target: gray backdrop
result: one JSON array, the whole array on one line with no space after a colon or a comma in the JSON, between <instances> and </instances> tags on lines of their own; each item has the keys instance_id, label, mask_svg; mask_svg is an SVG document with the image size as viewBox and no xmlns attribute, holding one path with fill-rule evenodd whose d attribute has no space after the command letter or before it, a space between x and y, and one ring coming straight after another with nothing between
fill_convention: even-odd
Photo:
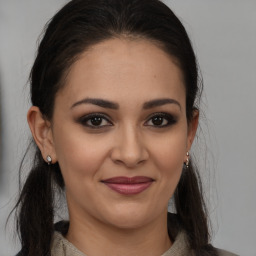
<instances>
[{"instance_id":1,"label":"gray backdrop","mask_svg":"<svg viewBox=\"0 0 256 256\"><path fill-rule=\"evenodd\" d=\"M256 157L256 51L256 0L250 0L182 0L166 1L182 20L188 31L197 54L204 79L205 90L202 106L206 117L201 118L202 130L198 135L202 138L194 150L199 152L198 160L202 167L202 173L210 206L210 214L213 225L213 242L215 246L227 249L244 256L256 256L256 165L255 161ZM19 243L15 242L12 219L5 232L5 223L7 215L13 205L18 189L18 168L25 149L28 143L29 133L26 121L26 114L29 104L27 79L35 55L36 41L46 21L67 1L61 0L0 0L0 78L1 132L0 191L0 256L14 255L19 248Z\"/></svg>"}]
</instances>

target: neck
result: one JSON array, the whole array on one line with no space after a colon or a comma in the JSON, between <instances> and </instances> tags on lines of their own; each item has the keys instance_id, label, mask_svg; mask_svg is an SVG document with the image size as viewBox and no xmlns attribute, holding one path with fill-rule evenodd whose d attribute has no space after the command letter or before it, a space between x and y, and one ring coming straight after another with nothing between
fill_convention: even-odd
<instances>
[{"instance_id":1,"label":"neck","mask_svg":"<svg viewBox=\"0 0 256 256\"><path fill-rule=\"evenodd\" d=\"M111 255L115 256L120 255L126 256L131 255L160 255L169 249L172 244L168 235L167 226L167 212L162 214L162 216L141 227L133 228L122 228L114 227L111 225L107 225L87 216L86 221L74 217L70 216L70 226L66 238L76 247L82 252L89 256L104 255Z\"/></svg>"}]
</instances>

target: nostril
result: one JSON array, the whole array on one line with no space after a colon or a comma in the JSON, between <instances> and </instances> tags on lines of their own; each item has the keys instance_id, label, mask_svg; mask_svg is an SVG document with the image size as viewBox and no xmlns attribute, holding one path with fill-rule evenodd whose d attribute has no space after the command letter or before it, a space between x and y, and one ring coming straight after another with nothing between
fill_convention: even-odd
<instances>
[{"instance_id":1,"label":"nostril","mask_svg":"<svg viewBox=\"0 0 256 256\"><path fill-rule=\"evenodd\" d=\"M147 149L141 138L138 135L134 129L129 129L128 130L127 125L125 131L121 129L122 133L123 134L119 134L118 139L117 137L116 143L112 150L111 155L111 159L117 164L122 164L130 168L134 167L143 163L148 159L148 154Z\"/></svg>"},{"instance_id":2,"label":"nostril","mask_svg":"<svg viewBox=\"0 0 256 256\"><path fill-rule=\"evenodd\" d=\"M146 161L146 160L145 156L144 159L141 154L140 155L134 156L129 156L119 155L119 157L113 157L112 155L112 160L117 164L121 164L126 166L127 167L132 168L142 164Z\"/></svg>"}]
</instances>

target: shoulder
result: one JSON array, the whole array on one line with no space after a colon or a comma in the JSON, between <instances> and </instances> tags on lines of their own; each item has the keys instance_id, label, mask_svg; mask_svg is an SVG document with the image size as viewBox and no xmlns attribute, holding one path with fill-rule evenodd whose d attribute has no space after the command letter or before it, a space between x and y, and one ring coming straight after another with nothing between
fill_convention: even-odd
<instances>
[{"instance_id":1,"label":"shoulder","mask_svg":"<svg viewBox=\"0 0 256 256\"><path fill-rule=\"evenodd\" d=\"M177 214L172 213L168 212L168 232L171 239L175 241L179 236L180 233L182 233L182 236L180 236L184 238L179 242L179 246L181 244L186 244L186 247L189 248L188 241L188 236L186 232L182 229L182 226L179 221ZM210 244L209 245L209 250L207 251L211 251L212 255L216 255L216 252L218 256L239 256L239 255L229 252L228 251L216 248ZM192 255L192 253L191 253L187 255ZM186 239L186 243L185 241Z\"/></svg>"},{"instance_id":2,"label":"shoulder","mask_svg":"<svg viewBox=\"0 0 256 256\"><path fill-rule=\"evenodd\" d=\"M66 256L70 255L75 256L85 256L85 254L84 254L80 251L71 243L59 232L57 231L55 231L53 235L52 243L51 248L51 255L54 256Z\"/></svg>"},{"instance_id":3,"label":"shoulder","mask_svg":"<svg viewBox=\"0 0 256 256\"><path fill-rule=\"evenodd\" d=\"M219 256L239 256L239 255L229 252L225 250L219 249L217 249L218 255Z\"/></svg>"}]
</instances>

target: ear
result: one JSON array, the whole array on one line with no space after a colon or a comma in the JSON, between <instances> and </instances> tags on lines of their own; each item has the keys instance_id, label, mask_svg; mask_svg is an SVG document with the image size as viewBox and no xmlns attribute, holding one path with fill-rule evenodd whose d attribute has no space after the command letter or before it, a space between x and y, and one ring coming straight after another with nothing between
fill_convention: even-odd
<instances>
[{"instance_id":1,"label":"ear","mask_svg":"<svg viewBox=\"0 0 256 256\"><path fill-rule=\"evenodd\" d=\"M192 118L188 124L188 128L187 141L187 151L189 151L192 145L193 141L195 137L198 126L199 116L199 111L198 109L194 109L193 111L193 115Z\"/></svg>"},{"instance_id":2,"label":"ear","mask_svg":"<svg viewBox=\"0 0 256 256\"><path fill-rule=\"evenodd\" d=\"M35 141L41 152L43 158L47 163L47 159L46 159L48 155L52 158L52 163L54 163L57 161L56 156L53 140L51 125L50 121L46 120L43 116L41 112L38 107L34 106L32 106L29 110L27 114L27 120L32 134Z\"/></svg>"}]
</instances>

